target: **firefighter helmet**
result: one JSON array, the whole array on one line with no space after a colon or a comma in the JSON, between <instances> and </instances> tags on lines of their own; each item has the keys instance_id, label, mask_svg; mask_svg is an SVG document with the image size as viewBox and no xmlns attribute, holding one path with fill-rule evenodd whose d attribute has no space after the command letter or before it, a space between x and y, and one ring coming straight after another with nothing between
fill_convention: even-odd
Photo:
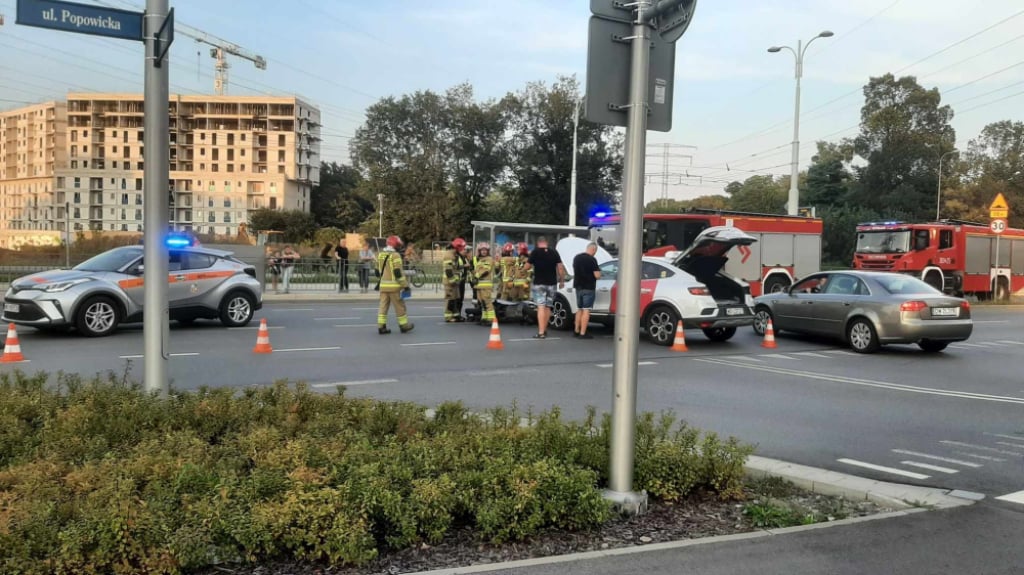
<instances>
[{"instance_id":1,"label":"firefighter helmet","mask_svg":"<svg viewBox=\"0 0 1024 575\"><path fill-rule=\"evenodd\" d=\"M452 241L452 247L455 251L460 253L464 251L466 247L466 241L462 238L457 238Z\"/></svg>"},{"instance_id":2,"label":"firefighter helmet","mask_svg":"<svg viewBox=\"0 0 1024 575\"><path fill-rule=\"evenodd\" d=\"M509 256L513 255L514 251L514 245L510 242L504 244L502 248L502 255Z\"/></svg>"},{"instance_id":3,"label":"firefighter helmet","mask_svg":"<svg viewBox=\"0 0 1024 575\"><path fill-rule=\"evenodd\" d=\"M520 255L528 255L529 250L528 249L528 245L524 242L520 242L518 245L518 251Z\"/></svg>"},{"instance_id":4,"label":"firefighter helmet","mask_svg":"<svg viewBox=\"0 0 1024 575\"><path fill-rule=\"evenodd\" d=\"M398 235L392 235L387 238L386 243L387 246L394 249L398 249L402 245L402 241Z\"/></svg>"},{"instance_id":5,"label":"firefighter helmet","mask_svg":"<svg viewBox=\"0 0 1024 575\"><path fill-rule=\"evenodd\" d=\"M488 242L479 242L477 245L477 251L478 253L484 250L490 251L490 246Z\"/></svg>"}]
</instances>

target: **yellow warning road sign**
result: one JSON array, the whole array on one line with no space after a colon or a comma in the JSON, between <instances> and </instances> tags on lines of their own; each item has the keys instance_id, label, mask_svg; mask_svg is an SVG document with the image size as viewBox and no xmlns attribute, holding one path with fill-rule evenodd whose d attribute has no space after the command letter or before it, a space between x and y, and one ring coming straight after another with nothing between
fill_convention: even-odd
<instances>
[{"instance_id":1,"label":"yellow warning road sign","mask_svg":"<svg viewBox=\"0 0 1024 575\"><path fill-rule=\"evenodd\" d=\"M1006 219L1008 216L1008 212L1009 208L1006 200L1002 193L999 193L989 207L990 213L990 218L995 219Z\"/></svg>"}]
</instances>

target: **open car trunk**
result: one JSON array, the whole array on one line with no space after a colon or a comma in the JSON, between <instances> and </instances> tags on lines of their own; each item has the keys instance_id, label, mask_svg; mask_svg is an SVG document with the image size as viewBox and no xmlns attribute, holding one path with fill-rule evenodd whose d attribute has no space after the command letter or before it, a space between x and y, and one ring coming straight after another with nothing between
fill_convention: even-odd
<instances>
[{"instance_id":1,"label":"open car trunk","mask_svg":"<svg viewBox=\"0 0 1024 575\"><path fill-rule=\"evenodd\" d=\"M735 247L749 245L757 240L735 227L718 226L706 229L699 235L690 248L675 257L673 262L675 266L688 272L708 288L712 296L720 304L743 304L746 298L747 288L739 281L722 271L729 258L725 255Z\"/></svg>"}]
</instances>

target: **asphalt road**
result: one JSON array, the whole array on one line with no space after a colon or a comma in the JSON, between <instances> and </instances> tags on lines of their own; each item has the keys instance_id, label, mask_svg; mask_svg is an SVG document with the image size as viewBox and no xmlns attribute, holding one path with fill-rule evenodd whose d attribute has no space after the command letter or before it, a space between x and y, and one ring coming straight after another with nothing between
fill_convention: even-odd
<instances>
[{"instance_id":1,"label":"asphalt road","mask_svg":"<svg viewBox=\"0 0 1024 575\"><path fill-rule=\"evenodd\" d=\"M979 492L1010 508L1024 503L1024 309L975 307L976 332L969 342L952 346L943 354L928 355L913 347L892 347L870 357L846 352L839 343L779 335L779 349L765 351L752 331L744 329L730 343L709 343L700 332L687 332L690 353L676 353L643 341L640 354L638 405L643 410L672 409L692 424L755 443L761 455L883 480ZM540 409L558 405L568 417L579 417L588 406L611 409L612 332L594 329L595 341L580 341L555 332L545 342L531 339L535 327L503 326L504 351L486 350L487 327L441 323L441 302L419 300L412 304L410 314L417 327L412 334L377 335L375 326L376 306L370 301L339 303L270 303L258 316L268 318L273 355L253 355L257 327L228 330L213 322L189 327L172 326L169 367L174 387L267 385L279 379L303 380L328 393L341 383L352 394L419 402L429 406L456 398L475 408L513 404ZM142 329L138 325L101 340L20 329L21 348L31 363L0 366L0 372L15 370L92 373L111 371L141 377Z\"/></svg>"}]
</instances>

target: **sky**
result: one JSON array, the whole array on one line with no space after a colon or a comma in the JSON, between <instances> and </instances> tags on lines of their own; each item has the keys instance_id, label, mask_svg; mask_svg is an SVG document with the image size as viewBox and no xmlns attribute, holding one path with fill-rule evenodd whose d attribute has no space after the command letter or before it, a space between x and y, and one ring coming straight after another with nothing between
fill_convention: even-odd
<instances>
[{"instance_id":1,"label":"sky","mask_svg":"<svg viewBox=\"0 0 1024 575\"><path fill-rule=\"evenodd\" d=\"M768 54L767 47L807 41L826 29L836 36L814 40L805 57L802 97L800 166L805 170L818 141L856 136L864 85L870 77L888 73L916 76L925 88L937 87L954 110L958 146L964 148L988 122L1024 119L1024 4L1019 0L979 0L972 4L942 0L701 0L690 27L676 45L675 90L672 131L648 133L646 202L664 196L678 200L720 192L726 182L760 174L789 174L793 135L794 57L788 52ZM266 71L241 58L232 58L228 94L296 94L320 106L324 114L323 158L348 163L348 141L363 121L363 111L380 98L423 90L439 91L469 81L480 99L498 98L535 80L549 83L572 74L585 84L589 0L378 0L374 2L343 0L170 0L180 28L170 54L171 93L213 93L213 62L208 49L183 33L208 34L268 59ZM0 110L62 97L68 91L139 92L142 88L142 44L15 25L15 0L0 0ZM141 11L144 0L79 0L84 3Z\"/></svg>"}]
</instances>

